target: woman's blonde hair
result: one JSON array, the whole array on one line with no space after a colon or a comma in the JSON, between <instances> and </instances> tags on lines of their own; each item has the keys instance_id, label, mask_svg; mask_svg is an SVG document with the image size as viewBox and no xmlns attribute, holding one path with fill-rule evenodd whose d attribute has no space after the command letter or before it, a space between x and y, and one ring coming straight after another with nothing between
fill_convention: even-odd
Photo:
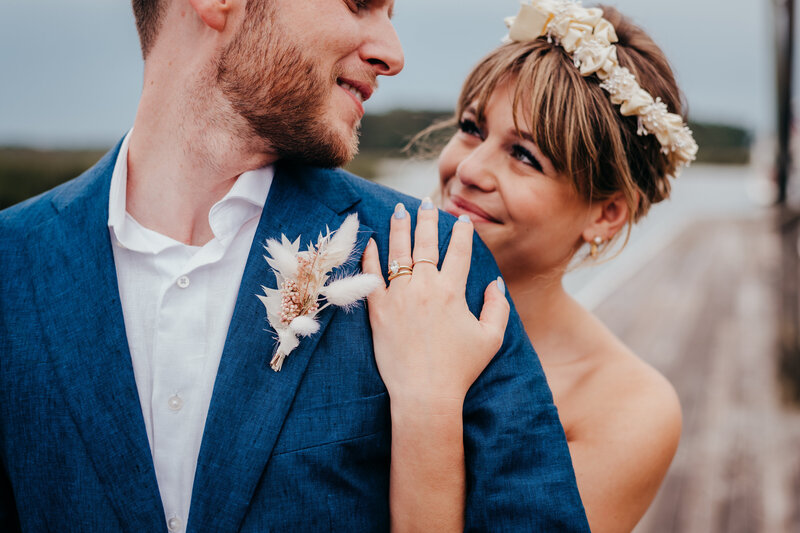
<instances>
[{"instance_id":1,"label":"woman's blonde hair","mask_svg":"<svg viewBox=\"0 0 800 533\"><path fill-rule=\"evenodd\" d=\"M558 45L543 37L533 41L506 44L493 51L474 68L464 83L455 114L457 121L470 106L475 108L478 121L482 122L486 106L495 89L506 82L512 82L515 125L533 135L533 140L559 173L570 177L578 193L589 202L604 201L621 191L629 208L628 228L647 212L651 205L667 198L670 192L669 178L677 171L674 165L661 151L662 147L654 135L638 136L638 118L623 116L600 85L600 80L595 76L583 77L573 63L572 57ZM683 115L681 95L668 62L662 51L645 32L613 8L601 6L605 18L614 25L619 40L616 44L619 63L634 74L640 86L666 103L671 112Z\"/></svg>"}]
</instances>

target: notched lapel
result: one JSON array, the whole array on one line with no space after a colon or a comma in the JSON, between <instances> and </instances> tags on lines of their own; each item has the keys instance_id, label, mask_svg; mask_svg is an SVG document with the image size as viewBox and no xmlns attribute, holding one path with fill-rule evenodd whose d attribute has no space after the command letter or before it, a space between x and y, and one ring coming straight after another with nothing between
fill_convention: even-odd
<instances>
[{"instance_id":1,"label":"notched lapel","mask_svg":"<svg viewBox=\"0 0 800 533\"><path fill-rule=\"evenodd\" d=\"M62 391L89 455L124 531L133 532L163 530L165 526L163 510L141 410L126 336L110 239L107 225L109 184L118 147L70 188L69 201L59 198L58 216L31 230L31 263L47 274L38 277L34 289L37 308L49 347L50 357Z\"/></svg>"},{"instance_id":2,"label":"notched lapel","mask_svg":"<svg viewBox=\"0 0 800 533\"><path fill-rule=\"evenodd\" d=\"M268 365L276 347L275 332L269 328L264 307L255 295L262 294L261 285L276 289L275 276L264 260L263 246L267 239L279 239L282 234L293 240L299 236L304 246L326 228L337 229L345 219L344 203L340 193L337 205L332 207L322 203L314 192L313 178L300 170L279 166L248 258L216 380L199 456L187 531L196 532L233 532L239 529L260 478L266 466L311 356L325 329L336 311L332 307L319 314L320 331L312 337L302 338L300 344L287 358L280 372L274 372ZM360 257L372 232L362 225L355 252ZM358 269L358 262L348 266L347 272Z\"/></svg>"}]
</instances>

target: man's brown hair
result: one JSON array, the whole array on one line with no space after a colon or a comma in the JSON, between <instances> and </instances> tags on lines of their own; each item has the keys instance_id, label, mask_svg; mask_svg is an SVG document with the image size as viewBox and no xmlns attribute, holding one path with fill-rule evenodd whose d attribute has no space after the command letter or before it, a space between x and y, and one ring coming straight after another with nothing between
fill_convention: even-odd
<instances>
[{"instance_id":1,"label":"man's brown hair","mask_svg":"<svg viewBox=\"0 0 800 533\"><path fill-rule=\"evenodd\" d=\"M132 0L132 6L140 41L143 58L146 59L155 42L157 34L163 21L164 12L166 11L166 4L167 0Z\"/></svg>"}]
</instances>

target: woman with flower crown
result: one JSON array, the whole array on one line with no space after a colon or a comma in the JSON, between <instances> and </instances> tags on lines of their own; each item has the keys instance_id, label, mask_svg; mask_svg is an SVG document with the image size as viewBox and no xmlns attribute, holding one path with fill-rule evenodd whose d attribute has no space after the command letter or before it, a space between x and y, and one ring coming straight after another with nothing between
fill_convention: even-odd
<instances>
[{"instance_id":1,"label":"woman with flower crown","mask_svg":"<svg viewBox=\"0 0 800 533\"><path fill-rule=\"evenodd\" d=\"M397 265L387 290L378 289L368 299L377 362L391 398L393 432L391 488L392 530L462 530L466 490L462 417L463 398L502 342L502 332L490 326L508 308L498 303L507 289L539 356L557 405L572 456L578 485L592 531L631 531L651 503L677 449L681 427L680 405L672 386L655 370L633 354L591 314L564 292L561 278L578 255L590 263L606 256L613 243L626 240L631 226L646 214L651 205L669 197L670 179L694 159L697 147L681 116L680 92L665 56L647 35L613 8L586 8L565 0L531 0L510 23L509 41L482 60L467 78L456 109L457 130L439 158L441 208L458 217L440 272L437 233L438 212L427 198L417 212L414 250L410 242L411 220L399 204L392 221L390 257ZM474 228L492 252L504 277L487 288L484 310L480 322L469 311L462 298ZM381 273L374 242L362 258L365 272Z\"/></svg>"}]
</instances>

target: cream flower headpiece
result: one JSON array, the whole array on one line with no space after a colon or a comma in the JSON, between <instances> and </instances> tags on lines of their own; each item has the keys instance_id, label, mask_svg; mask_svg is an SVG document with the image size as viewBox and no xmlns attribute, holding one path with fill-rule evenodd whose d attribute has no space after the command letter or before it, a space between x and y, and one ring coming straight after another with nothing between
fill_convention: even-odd
<instances>
[{"instance_id":1,"label":"cream flower headpiece","mask_svg":"<svg viewBox=\"0 0 800 533\"><path fill-rule=\"evenodd\" d=\"M666 104L640 87L634 75L626 68L619 65L615 43L619 40L612 24L603 17L603 11L599 8L585 8L572 0L530 0L529 4L524 2L518 15L505 19L510 31L506 42L520 42L531 41L546 35L549 42L555 42L571 54L575 65L583 76L597 75L601 82L600 86L609 94L612 103L620 106L620 113L625 116L638 116L639 127L637 133L641 135L654 134L662 147L662 152L676 161L676 175L696 158L698 148L691 131L679 115L668 112Z\"/></svg>"}]
</instances>

